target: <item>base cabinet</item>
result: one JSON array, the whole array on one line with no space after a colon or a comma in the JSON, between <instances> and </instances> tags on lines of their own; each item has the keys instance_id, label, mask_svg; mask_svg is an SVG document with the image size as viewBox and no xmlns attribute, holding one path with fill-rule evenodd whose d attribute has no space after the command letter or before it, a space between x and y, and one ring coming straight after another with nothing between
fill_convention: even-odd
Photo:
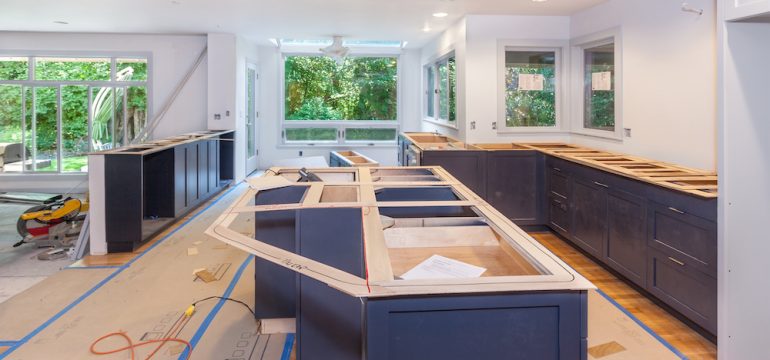
<instances>
[{"instance_id":1,"label":"base cabinet","mask_svg":"<svg viewBox=\"0 0 770 360\"><path fill-rule=\"evenodd\" d=\"M607 194L607 239L605 251L605 258L608 265L641 287L646 286L647 222L646 199L630 193L611 189Z\"/></svg>"},{"instance_id":2,"label":"base cabinet","mask_svg":"<svg viewBox=\"0 0 770 360\"><path fill-rule=\"evenodd\" d=\"M543 200L543 156L534 151L520 151L497 151L488 153L486 166L487 170L486 179L486 201L518 225L538 225L543 223Z\"/></svg>"},{"instance_id":3,"label":"base cabinet","mask_svg":"<svg viewBox=\"0 0 770 360\"><path fill-rule=\"evenodd\" d=\"M572 187L572 215L571 230L572 240L584 250L598 258L603 257L607 231L607 196L605 188L596 184L598 181L592 181L581 178L575 178Z\"/></svg>"}]
</instances>

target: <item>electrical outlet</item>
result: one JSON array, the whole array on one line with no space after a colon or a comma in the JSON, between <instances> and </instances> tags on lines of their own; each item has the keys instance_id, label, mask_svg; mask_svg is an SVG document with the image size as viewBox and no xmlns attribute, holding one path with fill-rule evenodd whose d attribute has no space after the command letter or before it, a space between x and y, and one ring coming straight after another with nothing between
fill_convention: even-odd
<instances>
[{"instance_id":1,"label":"electrical outlet","mask_svg":"<svg viewBox=\"0 0 770 360\"><path fill-rule=\"evenodd\" d=\"M493 130L497 130L497 124L496 122L492 122L492 128Z\"/></svg>"},{"instance_id":2,"label":"electrical outlet","mask_svg":"<svg viewBox=\"0 0 770 360\"><path fill-rule=\"evenodd\" d=\"M299 153L299 157L302 157L303 155L303 151L300 150Z\"/></svg>"},{"instance_id":3,"label":"electrical outlet","mask_svg":"<svg viewBox=\"0 0 770 360\"><path fill-rule=\"evenodd\" d=\"M626 137L630 138L631 136L631 128L624 128L624 132L625 136Z\"/></svg>"},{"instance_id":4,"label":"electrical outlet","mask_svg":"<svg viewBox=\"0 0 770 360\"><path fill-rule=\"evenodd\" d=\"M221 120L221 114L214 114L214 119L217 120Z\"/></svg>"},{"instance_id":5,"label":"electrical outlet","mask_svg":"<svg viewBox=\"0 0 770 360\"><path fill-rule=\"evenodd\" d=\"M471 129L471 130L475 130L476 128L476 123L477 122L473 121L470 123Z\"/></svg>"}]
</instances>

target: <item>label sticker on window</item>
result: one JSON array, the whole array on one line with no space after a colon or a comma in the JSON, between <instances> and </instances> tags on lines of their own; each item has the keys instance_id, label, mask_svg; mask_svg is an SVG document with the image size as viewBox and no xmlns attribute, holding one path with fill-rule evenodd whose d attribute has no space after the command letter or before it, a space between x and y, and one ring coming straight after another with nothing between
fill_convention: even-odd
<instances>
[{"instance_id":1,"label":"label sticker on window","mask_svg":"<svg viewBox=\"0 0 770 360\"><path fill-rule=\"evenodd\" d=\"M592 91L612 91L612 76L611 72L597 72L592 74Z\"/></svg>"},{"instance_id":2,"label":"label sticker on window","mask_svg":"<svg viewBox=\"0 0 770 360\"><path fill-rule=\"evenodd\" d=\"M518 90L523 91L543 91L545 78L542 74L519 74L518 85Z\"/></svg>"}]
</instances>

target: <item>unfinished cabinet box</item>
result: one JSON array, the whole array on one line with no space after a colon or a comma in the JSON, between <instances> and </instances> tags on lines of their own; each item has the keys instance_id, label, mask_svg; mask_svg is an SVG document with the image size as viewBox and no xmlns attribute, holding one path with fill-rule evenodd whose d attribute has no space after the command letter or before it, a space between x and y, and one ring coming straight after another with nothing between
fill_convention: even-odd
<instances>
[{"instance_id":1,"label":"unfinished cabinet box","mask_svg":"<svg viewBox=\"0 0 770 360\"><path fill-rule=\"evenodd\" d=\"M93 241L106 241L108 252L123 252L132 251L198 205L229 184L233 178L232 166L224 168L224 164L232 164L233 151L232 145L233 131L206 131L90 154L89 161L104 162L103 173L90 171L88 176L105 188L103 195L92 192L91 202L104 206L103 218L93 215L91 221L104 221L104 233L91 233Z\"/></svg>"},{"instance_id":2,"label":"unfinished cabinet box","mask_svg":"<svg viewBox=\"0 0 770 360\"><path fill-rule=\"evenodd\" d=\"M379 166L378 162L366 156L355 151L332 151L330 154L330 161L329 163L331 167L372 167Z\"/></svg>"},{"instance_id":3,"label":"unfinished cabinet box","mask_svg":"<svg viewBox=\"0 0 770 360\"><path fill-rule=\"evenodd\" d=\"M370 359L483 358L587 359L587 290L594 287L549 252L442 169L434 168L343 168L309 169L324 181L298 184L297 169L272 169L264 177L249 180L252 188L209 228L206 234L258 256L255 270L257 316L296 317L297 358ZM406 273L435 254L486 269L480 277L456 278L447 275L436 278L411 279ZM233 216L256 216L255 239L228 227ZM296 306L281 306L273 293L277 289L285 302Z\"/></svg>"}]
</instances>

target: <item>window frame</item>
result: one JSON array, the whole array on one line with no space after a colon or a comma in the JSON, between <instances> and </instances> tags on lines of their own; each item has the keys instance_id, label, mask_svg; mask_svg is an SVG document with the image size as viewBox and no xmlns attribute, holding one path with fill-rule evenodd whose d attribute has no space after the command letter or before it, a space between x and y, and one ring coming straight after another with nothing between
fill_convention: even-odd
<instances>
[{"instance_id":1,"label":"window frame","mask_svg":"<svg viewBox=\"0 0 770 360\"><path fill-rule=\"evenodd\" d=\"M568 109L566 92L567 88L567 64L569 41L551 40L499 40L498 44L497 99L497 122L495 127L498 134L532 133L565 133L568 120L568 112L563 110ZM555 55L555 105L556 117L554 126L536 126L532 127L522 126L506 126L506 95L505 91L506 83L506 69L505 56L507 51L553 51Z\"/></svg>"},{"instance_id":2,"label":"window frame","mask_svg":"<svg viewBox=\"0 0 770 360\"><path fill-rule=\"evenodd\" d=\"M457 72L457 58L454 50L450 50L439 56L429 61L422 66L422 75L423 97L422 116L424 121L455 129L458 129L458 113L457 109L458 97L458 85L459 79ZM454 58L455 66L455 85L453 91L449 85L450 75L447 76L447 106L452 103L449 98L449 94L453 92L455 99L455 120L448 120L451 109L447 108L447 119L441 119L440 98L440 77L438 67L442 64L446 64L448 70L449 59ZM428 68L433 70L433 78L434 82L433 86L434 92L431 103L433 106L433 116L428 116L428 104L427 97L432 94L428 94Z\"/></svg>"},{"instance_id":3,"label":"window frame","mask_svg":"<svg viewBox=\"0 0 770 360\"><path fill-rule=\"evenodd\" d=\"M571 91L572 99L572 113L576 114L572 120L572 133L580 135L596 137L613 140L622 141L624 128L622 114L623 105L622 38L621 30L619 27L576 38L571 40L572 66L572 87ZM596 129L585 127L585 60L585 50L591 48L614 43L614 116L615 122L613 131Z\"/></svg>"},{"instance_id":4,"label":"window frame","mask_svg":"<svg viewBox=\"0 0 770 360\"><path fill-rule=\"evenodd\" d=\"M318 147L391 147L397 145L397 138L401 128L403 100L402 82L402 57L400 48L356 47L351 47L351 54L347 58L360 57L391 57L397 59L396 107L397 118L392 120L286 120L286 99L285 66L286 58L292 56L301 56L324 57L317 49L313 51L306 47L298 46L279 51L280 58L279 65L279 100L280 122L277 135L279 139L278 147L305 147L309 146ZM336 140L297 141L287 140L286 130L291 128L317 128L321 129L330 128L336 129ZM395 129L396 136L391 140L346 140L346 130L350 128L361 129Z\"/></svg>"},{"instance_id":5,"label":"window frame","mask_svg":"<svg viewBox=\"0 0 770 360\"><path fill-rule=\"evenodd\" d=\"M16 176L31 175L35 176L54 175L76 176L88 173L80 171L63 171L63 154L62 115L61 111L62 99L62 88L68 86L87 86L91 88L101 87L124 88L124 96L126 96L128 87L145 87L147 96L146 102L147 106L146 112L147 126L153 118L153 61L152 52L136 51L42 51L38 50L22 51L14 51L0 50L0 57L12 57L27 58L27 80L0 80L0 85L16 85L22 87L22 101L25 102L25 88L33 89L44 87L51 87L57 90L57 144L56 155L57 165L55 171L39 171L35 169L27 170L22 166L22 172L0 173L0 176ZM104 58L110 60L110 80L39 80L35 79L36 58ZM147 63L147 80L118 81L116 77L118 59L145 59ZM87 131L88 151L93 152L92 134L93 130L93 115L89 109ZM25 139L26 112L23 108L21 121L22 129L22 138ZM124 140L127 129L124 110L123 126ZM36 109L36 103L34 95L31 104L32 109ZM22 162L27 161L26 152L22 151ZM30 150L31 154L37 150ZM27 146L22 139L23 145ZM91 95L89 90L89 100Z\"/></svg>"}]
</instances>

